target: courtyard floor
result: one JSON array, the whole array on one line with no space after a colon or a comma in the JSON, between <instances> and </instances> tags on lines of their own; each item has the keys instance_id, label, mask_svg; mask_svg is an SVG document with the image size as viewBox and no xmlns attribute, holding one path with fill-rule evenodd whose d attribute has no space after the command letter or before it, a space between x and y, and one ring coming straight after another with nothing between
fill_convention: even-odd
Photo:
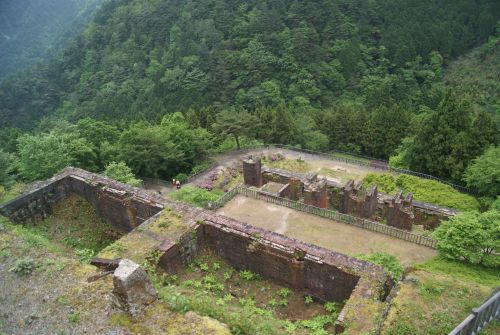
<instances>
[{"instance_id":1,"label":"courtyard floor","mask_svg":"<svg viewBox=\"0 0 500 335\"><path fill-rule=\"evenodd\" d=\"M383 252L393 255L405 266L424 261L437 255L436 250L360 228L291 209L238 195L216 213L263 228L319 246L353 256L360 253Z\"/></svg>"}]
</instances>

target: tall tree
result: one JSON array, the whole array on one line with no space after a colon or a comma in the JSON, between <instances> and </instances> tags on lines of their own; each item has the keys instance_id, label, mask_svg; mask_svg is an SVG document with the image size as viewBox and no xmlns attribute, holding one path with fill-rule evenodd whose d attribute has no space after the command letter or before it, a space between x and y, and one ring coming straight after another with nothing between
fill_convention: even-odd
<instances>
[{"instance_id":1,"label":"tall tree","mask_svg":"<svg viewBox=\"0 0 500 335\"><path fill-rule=\"evenodd\" d=\"M238 149L241 149L240 142L241 136L254 137L256 131L259 126L259 121L257 117L245 111L238 111L233 108L222 110L217 116L216 121L212 126L212 127L216 133L225 136L232 136L235 140Z\"/></svg>"}]
</instances>

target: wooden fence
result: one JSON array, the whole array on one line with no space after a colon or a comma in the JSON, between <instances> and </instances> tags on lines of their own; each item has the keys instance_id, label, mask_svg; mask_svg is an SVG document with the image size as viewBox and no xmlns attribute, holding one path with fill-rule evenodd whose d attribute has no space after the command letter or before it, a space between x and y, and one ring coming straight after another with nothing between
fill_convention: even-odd
<instances>
[{"instance_id":1,"label":"wooden fence","mask_svg":"<svg viewBox=\"0 0 500 335\"><path fill-rule=\"evenodd\" d=\"M238 185L225 194L215 202L208 205L208 208L215 209L222 207L236 195L238 194L275 204L333 220L376 232L417 244L432 248L436 248L436 241L429 237L413 233L380 223L326 209L315 207L301 202L279 197L273 194L253 189Z\"/></svg>"},{"instance_id":2,"label":"wooden fence","mask_svg":"<svg viewBox=\"0 0 500 335\"><path fill-rule=\"evenodd\" d=\"M500 320L500 292L498 288L497 288L496 292L482 305L478 308L473 309L472 313L461 323L452 331L448 335L475 335L481 332L487 325L495 320Z\"/></svg>"}]
</instances>

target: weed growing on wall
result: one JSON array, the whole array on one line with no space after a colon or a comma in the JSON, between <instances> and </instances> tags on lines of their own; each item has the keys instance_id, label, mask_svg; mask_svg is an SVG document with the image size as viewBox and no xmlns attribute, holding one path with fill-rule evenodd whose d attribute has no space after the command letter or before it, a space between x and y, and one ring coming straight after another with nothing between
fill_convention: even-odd
<instances>
[{"instance_id":1,"label":"weed growing on wall","mask_svg":"<svg viewBox=\"0 0 500 335\"><path fill-rule=\"evenodd\" d=\"M282 334L286 332L293 334L327 334L331 332L341 306L333 302L329 302L324 305L314 300L312 296L303 295L264 279L259 275L249 270L245 269L238 271L214 254L212 250L206 249L181 272L176 274L163 273L158 276L160 280L155 280L160 297L171 310L182 312L193 311L201 315L209 316L227 324L233 334Z\"/></svg>"}]
</instances>

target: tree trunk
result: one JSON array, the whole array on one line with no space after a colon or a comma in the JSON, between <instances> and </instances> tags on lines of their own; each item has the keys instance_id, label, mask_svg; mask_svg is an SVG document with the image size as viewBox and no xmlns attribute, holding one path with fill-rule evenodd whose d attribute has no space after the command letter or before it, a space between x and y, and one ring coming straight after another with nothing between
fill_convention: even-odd
<instances>
[{"instance_id":1,"label":"tree trunk","mask_svg":"<svg viewBox=\"0 0 500 335\"><path fill-rule=\"evenodd\" d=\"M239 139L237 135L234 135L237 146L237 149L240 150L240 146Z\"/></svg>"}]
</instances>

